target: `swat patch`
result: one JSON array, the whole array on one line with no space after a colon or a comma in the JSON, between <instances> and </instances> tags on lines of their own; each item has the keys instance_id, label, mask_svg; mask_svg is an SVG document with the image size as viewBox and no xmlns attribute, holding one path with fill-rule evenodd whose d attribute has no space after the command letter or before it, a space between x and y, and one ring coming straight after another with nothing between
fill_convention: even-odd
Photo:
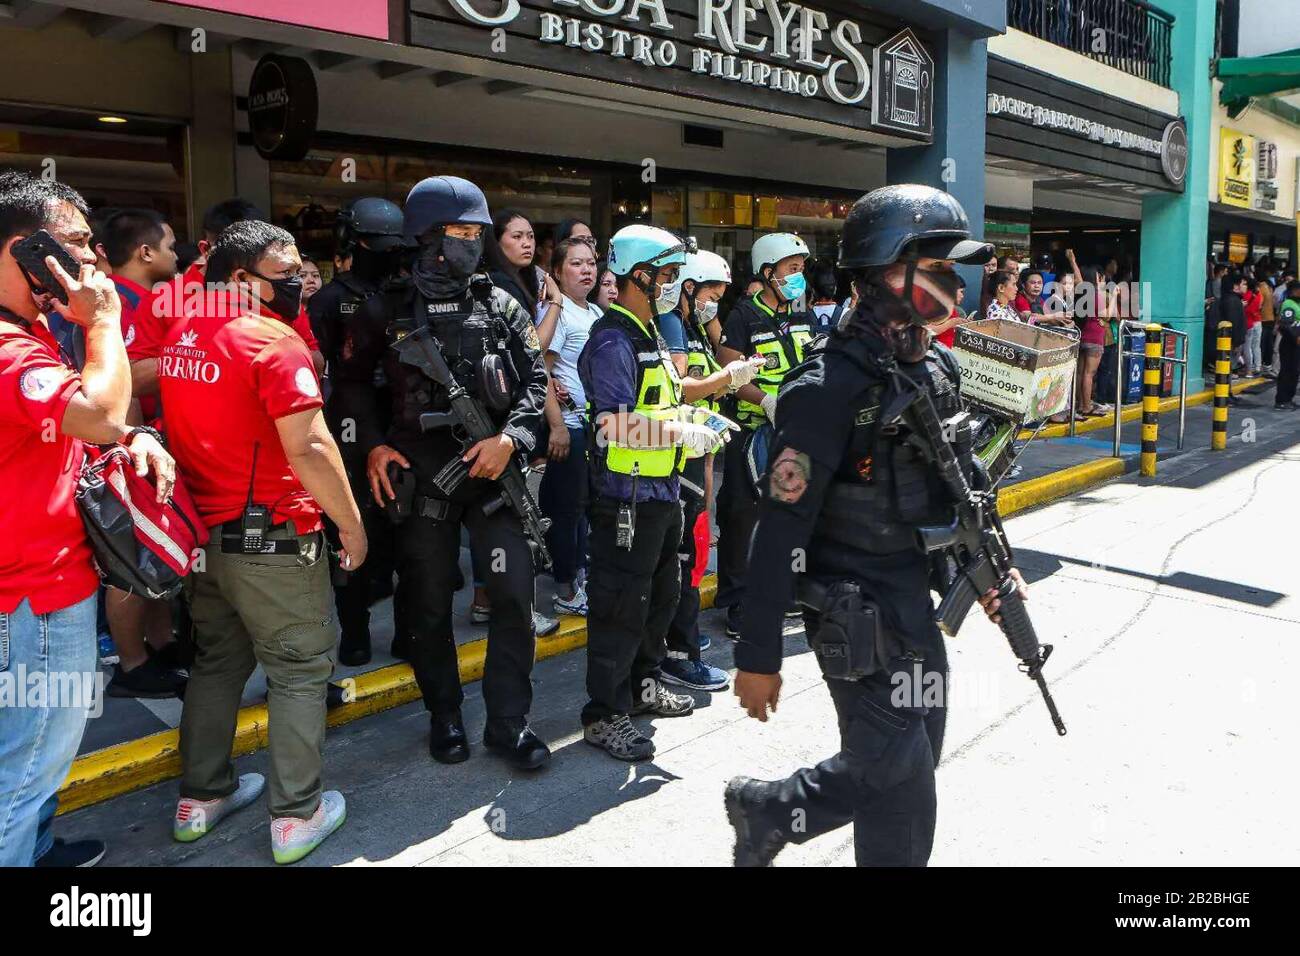
<instances>
[{"instance_id":1,"label":"swat patch","mask_svg":"<svg viewBox=\"0 0 1300 956\"><path fill-rule=\"evenodd\" d=\"M442 314L459 312L463 310L463 303L458 301L449 301L447 302L429 302L426 307L428 314Z\"/></svg>"},{"instance_id":2,"label":"swat patch","mask_svg":"<svg viewBox=\"0 0 1300 956\"><path fill-rule=\"evenodd\" d=\"M862 409L858 412L855 418L855 426L861 427L873 424L878 420L880 405L876 405Z\"/></svg>"},{"instance_id":3,"label":"swat patch","mask_svg":"<svg viewBox=\"0 0 1300 956\"><path fill-rule=\"evenodd\" d=\"M357 312L359 307L359 303L353 302L341 302L339 305L339 313L343 315L349 315Z\"/></svg>"}]
</instances>

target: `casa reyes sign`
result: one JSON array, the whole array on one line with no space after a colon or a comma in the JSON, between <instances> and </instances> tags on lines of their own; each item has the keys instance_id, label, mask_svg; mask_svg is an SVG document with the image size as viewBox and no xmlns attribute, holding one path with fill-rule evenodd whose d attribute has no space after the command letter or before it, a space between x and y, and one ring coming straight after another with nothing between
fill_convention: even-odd
<instances>
[{"instance_id":1,"label":"casa reyes sign","mask_svg":"<svg viewBox=\"0 0 1300 956\"><path fill-rule=\"evenodd\" d=\"M859 21L783 0L579 0L549 0L549 4L524 0L443 0L462 20L492 30L514 24L530 30L541 44L628 61L652 71L676 69L734 84L872 110L871 126L927 138L932 132L933 58L909 28L873 46Z\"/></svg>"}]
</instances>

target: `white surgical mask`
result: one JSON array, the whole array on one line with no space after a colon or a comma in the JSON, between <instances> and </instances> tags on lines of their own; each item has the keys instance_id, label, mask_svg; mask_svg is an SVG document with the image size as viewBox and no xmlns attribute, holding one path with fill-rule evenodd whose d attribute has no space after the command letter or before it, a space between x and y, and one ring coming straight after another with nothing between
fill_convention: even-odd
<instances>
[{"instance_id":1,"label":"white surgical mask","mask_svg":"<svg viewBox=\"0 0 1300 956\"><path fill-rule=\"evenodd\" d=\"M715 319L718 313L718 301L711 301L699 305L697 310L701 320L705 324L707 324Z\"/></svg>"},{"instance_id":2,"label":"white surgical mask","mask_svg":"<svg viewBox=\"0 0 1300 956\"><path fill-rule=\"evenodd\" d=\"M655 302L657 313L666 313L677 308L681 294L681 280L679 279L671 283L664 283L660 286L660 290Z\"/></svg>"}]
</instances>

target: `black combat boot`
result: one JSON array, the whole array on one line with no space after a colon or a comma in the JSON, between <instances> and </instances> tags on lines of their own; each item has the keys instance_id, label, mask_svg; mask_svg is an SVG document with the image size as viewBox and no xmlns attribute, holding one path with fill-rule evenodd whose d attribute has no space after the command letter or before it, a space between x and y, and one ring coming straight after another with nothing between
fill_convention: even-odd
<instances>
[{"instance_id":1,"label":"black combat boot","mask_svg":"<svg viewBox=\"0 0 1300 956\"><path fill-rule=\"evenodd\" d=\"M779 829L764 821L761 809L761 789L770 784L741 775L732 779L726 786L724 800L728 819L736 832L734 863L735 867L768 867L787 841Z\"/></svg>"},{"instance_id":2,"label":"black combat boot","mask_svg":"<svg viewBox=\"0 0 1300 956\"><path fill-rule=\"evenodd\" d=\"M506 759L511 765L520 770L535 770L547 763L552 755L549 748L537 737L524 718L490 719L485 727L484 744L488 750Z\"/></svg>"},{"instance_id":3,"label":"black combat boot","mask_svg":"<svg viewBox=\"0 0 1300 956\"><path fill-rule=\"evenodd\" d=\"M460 712L456 711L448 715L431 715L429 749L432 757L442 763L451 764L463 762L469 758L470 752L467 736Z\"/></svg>"}]
</instances>

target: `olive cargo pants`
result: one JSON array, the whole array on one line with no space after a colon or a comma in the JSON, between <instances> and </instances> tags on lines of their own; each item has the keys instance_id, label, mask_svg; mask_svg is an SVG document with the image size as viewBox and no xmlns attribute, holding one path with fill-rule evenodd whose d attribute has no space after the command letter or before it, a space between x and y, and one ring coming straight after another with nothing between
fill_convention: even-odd
<instances>
[{"instance_id":1,"label":"olive cargo pants","mask_svg":"<svg viewBox=\"0 0 1300 956\"><path fill-rule=\"evenodd\" d=\"M181 796L207 801L234 793L238 785L231 751L243 689L256 664L262 664L268 685L269 805L272 816L311 817L320 800L322 752L326 726L326 689L334 665L336 632L329 572L322 533L297 536L300 554L243 555L222 553L219 532L215 531L205 551L205 568L185 580L194 624L196 655L185 697L180 732L182 766ZM293 537L291 525L273 528L267 536L275 541Z\"/></svg>"}]
</instances>

